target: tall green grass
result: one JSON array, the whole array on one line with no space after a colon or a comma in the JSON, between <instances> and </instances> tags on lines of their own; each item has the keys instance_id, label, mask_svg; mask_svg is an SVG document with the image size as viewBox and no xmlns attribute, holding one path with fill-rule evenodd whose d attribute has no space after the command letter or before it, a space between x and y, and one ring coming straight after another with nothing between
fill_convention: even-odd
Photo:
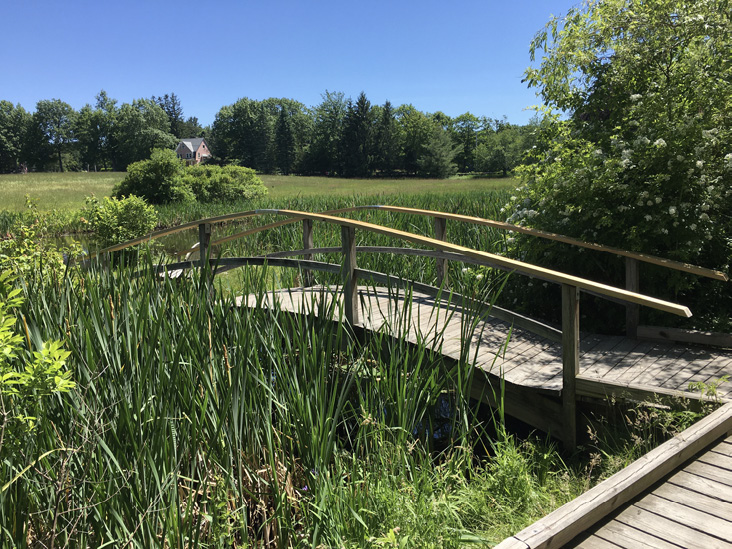
<instances>
[{"instance_id":1,"label":"tall green grass","mask_svg":"<svg viewBox=\"0 0 732 549\"><path fill-rule=\"evenodd\" d=\"M0 535L3 546L92 547L344 547L380 546L451 547L499 539L572 495L574 488L558 474L538 474L541 467L517 451L518 443L504 433L492 447L494 460L479 459L474 449L486 444L485 421L469 398L471 362L446 363L422 340L410 345L398 336L408 328L408 310L394 315L390 329L363 340L352 333L323 295L320 315L283 313L278 307L238 308L233 298L220 294L205 275L175 280L158 278L149 259L140 277L124 267L26 279L21 282L26 299L18 318L18 331L26 336L27 353L49 339L62 339L71 354L69 364L77 387L69 394L54 396L35 432L19 453L1 456ZM269 278L266 272L242 269L238 286L263 302ZM515 467L515 475L499 463L498 455Z\"/></svg>"}]
</instances>

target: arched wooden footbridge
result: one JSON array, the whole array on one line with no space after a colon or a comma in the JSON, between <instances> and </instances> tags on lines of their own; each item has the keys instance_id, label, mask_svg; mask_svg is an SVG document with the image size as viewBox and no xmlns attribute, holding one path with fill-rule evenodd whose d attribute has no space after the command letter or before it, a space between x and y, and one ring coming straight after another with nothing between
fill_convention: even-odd
<instances>
[{"instance_id":1,"label":"arched wooden footbridge","mask_svg":"<svg viewBox=\"0 0 732 549\"><path fill-rule=\"evenodd\" d=\"M561 439L571 449L577 441L577 401L611 396L644 399L651 397L685 397L693 404L704 397L688 391L691 382L709 383L732 373L732 336L639 326L639 307L648 307L684 317L692 316L688 307L639 293L639 264L648 263L728 283L725 273L495 221L454 214L389 206L364 206L320 213L285 210L255 210L201 220L151 234L101 251L112 252L177 232L198 228L198 245L180 254L199 251L201 260L177 262L160 268L168 274L195 267L213 267L207 273L251 265L266 265L301 269L303 286L270 292L264 299L241 295L239 305L277 307L297 313L318 314L318 308L336 301L343 321L352 328L366 331L388 329L395 318L408 318L409 327L401 336L427 343L449 360L475 360L473 395L493 405L496 383L503 383L505 412ZM732 531L732 405L727 403L713 414L601 484L500 544L500 549L527 549L557 547L729 547ZM513 231L625 257L626 288L618 288L446 241L447 220ZM448 290L447 261L487 266L561 285L562 325L557 328L488 304L476 303ZM212 258L211 247L298 221L302 224L303 248L253 257ZM385 253L432 257L437 264L437 287L421 284L388 274L358 268L358 253ZM626 336L601 336L580 332L579 313L581 291L626 305ZM433 217L433 238L338 216L367 208ZM278 215L284 219L212 241L211 225L262 215ZM341 226L341 247L314 248L313 222L335 224ZM370 231L420 247L369 247L356 245L356 231ZM313 285L313 270L341 275L337 287ZM313 261L314 254L342 253L341 264ZM724 401L732 395L732 390L722 384L717 395Z\"/></svg>"},{"instance_id":2,"label":"arched wooden footbridge","mask_svg":"<svg viewBox=\"0 0 732 549\"><path fill-rule=\"evenodd\" d=\"M180 255L198 251L203 260L179 262L161 267L169 272L210 264L217 272L250 265L265 265L301 269L304 286L270 293L268 303L295 312L313 312L312 304L325 299L337 299L345 321L354 328L377 330L389 322L389 316L409 306L412 322L408 337L431 337L434 348L449 358L474 357L482 375L475 376L474 395L490 402L497 381L504 381L506 412L563 440L568 447L576 446L578 399L613 396L640 399L675 396L698 400L703 396L688 391L691 382L707 383L732 374L732 336L639 326L639 307L648 307L687 318L692 314L688 307L639 293L639 264L648 263L728 283L728 276L722 272L496 221L457 214L391 206L363 206L317 213L288 210L254 210L200 220L160 231L99 251L103 255L174 233L198 228L199 242ZM472 249L446 241L447 220L512 231L624 257L626 265L626 288L619 288L487 252ZM560 285L562 289L562 327L554 327L501 308L473 302L448 290L447 261L486 266ZM254 257L212 258L211 247L299 221L302 225L303 247ZM388 274L358 268L358 253L376 253L427 256L436 260L437 286L426 285ZM579 314L581 291L626 305L627 336L602 336L580 333ZM375 209L433 218L433 238L341 216L362 209ZM272 214L285 218L212 241L211 228L215 224ZM313 222L340 225L341 247L315 248L313 244ZM369 231L420 247L369 247L356 245L356 231ZM312 285L312 271L340 274L341 282L337 290ZM342 264L313 261L315 254L342 253ZM464 330L466 316L478 313L482 318L467 335ZM732 392L724 385L718 391L723 400ZM253 307L253 301L242 295L241 304ZM409 302L405 301L405 287L409 287Z\"/></svg>"}]
</instances>

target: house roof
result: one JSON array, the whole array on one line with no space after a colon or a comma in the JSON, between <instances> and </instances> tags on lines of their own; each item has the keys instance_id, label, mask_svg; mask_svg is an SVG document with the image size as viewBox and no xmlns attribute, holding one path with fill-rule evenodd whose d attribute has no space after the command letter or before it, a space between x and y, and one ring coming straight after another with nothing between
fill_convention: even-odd
<instances>
[{"instance_id":1,"label":"house roof","mask_svg":"<svg viewBox=\"0 0 732 549\"><path fill-rule=\"evenodd\" d=\"M187 148L192 152L195 152L205 140L204 138L191 138L189 139L182 139L178 146L183 145Z\"/></svg>"}]
</instances>

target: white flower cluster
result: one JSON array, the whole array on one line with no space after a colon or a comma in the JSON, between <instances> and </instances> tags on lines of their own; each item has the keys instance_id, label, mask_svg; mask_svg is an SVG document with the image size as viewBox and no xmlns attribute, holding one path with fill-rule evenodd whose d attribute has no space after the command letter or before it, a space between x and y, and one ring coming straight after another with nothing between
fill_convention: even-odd
<instances>
[{"instance_id":1,"label":"white flower cluster","mask_svg":"<svg viewBox=\"0 0 732 549\"><path fill-rule=\"evenodd\" d=\"M667 144L666 143L664 139L660 138L654 142L654 146L661 148L666 147Z\"/></svg>"},{"instance_id":2,"label":"white flower cluster","mask_svg":"<svg viewBox=\"0 0 732 549\"><path fill-rule=\"evenodd\" d=\"M630 97L631 101L636 102L641 100L642 99L642 95L640 94L632 94Z\"/></svg>"},{"instance_id":3,"label":"white flower cluster","mask_svg":"<svg viewBox=\"0 0 732 549\"><path fill-rule=\"evenodd\" d=\"M732 153L729 153L724 156L724 160L725 166L728 169L732 169Z\"/></svg>"}]
</instances>

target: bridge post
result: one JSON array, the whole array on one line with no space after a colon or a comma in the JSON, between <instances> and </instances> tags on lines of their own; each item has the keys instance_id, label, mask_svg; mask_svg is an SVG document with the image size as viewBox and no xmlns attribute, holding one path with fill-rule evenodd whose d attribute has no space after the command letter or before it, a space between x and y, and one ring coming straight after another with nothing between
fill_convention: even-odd
<instances>
[{"instance_id":1,"label":"bridge post","mask_svg":"<svg viewBox=\"0 0 732 549\"><path fill-rule=\"evenodd\" d=\"M436 258L437 284L439 286L449 287L448 272L448 260L446 259ZM446 218L434 217L433 220L435 239L444 241L446 238Z\"/></svg>"},{"instance_id":2,"label":"bridge post","mask_svg":"<svg viewBox=\"0 0 732 549\"><path fill-rule=\"evenodd\" d=\"M626 283L626 289L639 294L640 289L639 268L639 263L637 259L629 257L625 257ZM640 313L640 305L632 303L626 303L626 336L633 338L637 338Z\"/></svg>"},{"instance_id":3,"label":"bridge post","mask_svg":"<svg viewBox=\"0 0 732 549\"><path fill-rule=\"evenodd\" d=\"M564 430L563 437L565 448L572 451L576 448L577 440L576 386L576 377L579 373L579 291L577 287L562 283L562 341L563 375L562 397L563 411L563 422Z\"/></svg>"},{"instance_id":4,"label":"bridge post","mask_svg":"<svg viewBox=\"0 0 732 549\"><path fill-rule=\"evenodd\" d=\"M200 223L199 226L199 241L200 261L199 263L200 267L204 267L208 258L210 245L211 233L211 224L207 223Z\"/></svg>"},{"instance_id":5,"label":"bridge post","mask_svg":"<svg viewBox=\"0 0 732 549\"><path fill-rule=\"evenodd\" d=\"M357 289L355 228L346 226L341 226L341 231L343 258L342 276L343 284L345 316L348 323L354 328L359 321L358 298Z\"/></svg>"},{"instance_id":6,"label":"bridge post","mask_svg":"<svg viewBox=\"0 0 732 549\"><path fill-rule=\"evenodd\" d=\"M312 231L313 223L311 219L302 219L303 227L303 249L312 249L314 246L313 236ZM303 279L302 283L303 287L308 287L313 285L313 273L308 269L303 269L302 274ZM313 254L304 254L303 259L309 261L313 259Z\"/></svg>"}]
</instances>

